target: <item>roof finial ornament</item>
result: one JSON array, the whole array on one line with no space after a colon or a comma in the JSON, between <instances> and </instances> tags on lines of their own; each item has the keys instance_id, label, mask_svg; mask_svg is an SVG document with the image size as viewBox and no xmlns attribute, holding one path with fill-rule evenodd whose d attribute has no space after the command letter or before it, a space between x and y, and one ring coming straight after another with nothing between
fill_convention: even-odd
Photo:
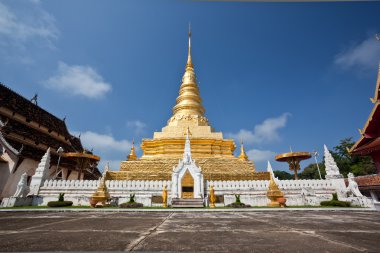
<instances>
[{"instance_id":1,"label":"roof finial ornament","mask_svg":"<svg viewBox=\"0 0 380 253\"><path fill-rule=\"evenodd\" d=\"M248 159L248 157L245 151L243 141L241 138L241 152L238 158L238 159L247 161Z\"/></svg>"},{"instance_id":2,"label":"roof finial ornament","mask_svg":"<svg viewBox=\"0 0 380 253\"><path fill-rule=\"evenodd\" d=\"M35 93L35 94L30 101L36 105L38 105L37 98L38 100L38 93Z\"/></svg>"},{"instance_id":3,"label":"roof finial ornament","mask_svg":"<svg viewBox=\"0 0 380 253\"><path fill-rule=\"evenodd\" d=\"M127 160L132 161L137 160L137 156L135 152L135 145L134 147L135 142L133 138L130 154L127 156Z\"/></svg>"},{"instance_id":4,"label":"roof finial ornament","mask_svg":"<svg viewBox=\"0 0 380 253\"><path fill-rule=\"evenodd\" d=\"M379 61L378 75L376 85L375 94L373 98L370 98L370 100L372 103L376 103L379 99L380 95L379 97L380 89L380 63ZM380 43L380 36L378 36L379 40Z\"/></svg>"},{"instance_id":5,"label":"roof finial ornament","mask_svg":"<svg viewBox=\"0 0 380 253\"><path fill-rule=\"evenodd\" d=\"M189 22L188 40L188 58L186 66L186 68L190 67L193 68L192 60L191 55L191 23Z\"/></svg>"}]
</instances>

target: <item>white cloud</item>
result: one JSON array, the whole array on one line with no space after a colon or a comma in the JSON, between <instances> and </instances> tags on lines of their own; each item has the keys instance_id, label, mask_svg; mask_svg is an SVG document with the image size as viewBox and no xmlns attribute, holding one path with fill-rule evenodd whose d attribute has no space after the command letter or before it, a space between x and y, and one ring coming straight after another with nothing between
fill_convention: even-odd
<instances>
[{"instance_id":1,"label":"white cloud","mask_svg":"<svg viewBox=\"0 0 380 253\"><path fill-rule=\"evenodd\" d=\"M261 162L269 160L273 160L276 154L275 152L268 150L264 150L252 149L248 151L247 150L247 154L250 160L252 160L255 162Z\"/></svg>"},{"instance_id":2,"label":"white cloud","mask_svg":"<svg viewBox=\"0 0 380 253\"><path fill-rule=\"evenodd\" d=\"M253 131L242 129L237 133L230 133L226 135L233 138L237 141L243 140L245 144L259 143L268 142L272 142L280 140L280 136L279 135L278 130L286 126L287 120L291 113L284 113L280 116L275 118L269 118L265 120L260 124L255 126L254 127Z\"/></svg>"},{"instance_id":3,"label":"white cloud","mask_svg":"<svg viewBox=\"0 0 380 253\"><path fill-rule=\"evenodd\" d=\"M131 141L125 140L117 140L111 135L105 134L101 134L90 131L85 131L87 132L82 133L80 138L83 146L89 149L95 148L94 149L94 153L96 154L111 151L121 152L125 154L129 152L132 145ZM76 135L80 134L77 132L73 132Z\"/></svg>"},{"instance_id":4,"label":"white cloud","mask_svg":"<svg viewBox=\"0 0 380 253\"><path fill-rule=\"evenodd\" d=\"M145 123L139 120L134 120L132 121L128 121L127 123L127 127L133 130L136 135L138 136L144 132L147 126Z\"/></svg>"},{"instance_id":5,"label":"white cloud","mask_svg":"<svg viewBox=\"0 0 380 253\"><path fill-rule=\"evenodd\" d=\"M116 139L110 134L102 134L91 131L82 132L82 133L75 131L69 131L76 136L80 135L80 138L83 146L88 149L93 149L94 154L100 156L101 159L98 165L99 170L102 171L107 163L109 163L111 171L112 170L118 171L120 168L120 161L125 160L130 151L132 144L129 140L121 139ZM137 151L139 147L135 145Z\"/></svg>"},{"instance_id":6,"label":"white cloud","mask_svg":"<svg viewBox=\"0 0 380 253\"><path fill-rule=\"evenodd\" d=\"M19 13L14 12L4 4L0 2L0 38L7 39L21 43L32 38L42 38L47 40L56 39L59 33L55 25L55 21L54 17L45 11L38 5L34 4L33 8L31 8L27 13L27 15Z\"/></svg>"},{"instance_id":7,"label":"white cloud","mask_svg":"<svg viewBox=\"0 0 380 253\"><path fill-rule=\"evenodd\" d=\"M102 98L105 94L111 90L111 85L103 80L103 77L95 71L92 67L88 66L76 65L68 65L63 62L59 62L58 66L58 70L56 74L45 81L43 83L46 87L54 89L62 92L66 92L73 95L79 95L84 96L90 98Z\"/></svg>"},{"instance_id":8,"label":"white cloud","mask_svg":"<svg viewBox=\"0 0 380 253\"><path fill-rule=\"evenodd\" d=\"M365 70L377 68L380 57L380 42L375 39L373 35L365 40L350 47L336 55L335 58L334 63L338 66L345 70L352 68L360 68L360 70Z\"/></svg>"}]
</instances>

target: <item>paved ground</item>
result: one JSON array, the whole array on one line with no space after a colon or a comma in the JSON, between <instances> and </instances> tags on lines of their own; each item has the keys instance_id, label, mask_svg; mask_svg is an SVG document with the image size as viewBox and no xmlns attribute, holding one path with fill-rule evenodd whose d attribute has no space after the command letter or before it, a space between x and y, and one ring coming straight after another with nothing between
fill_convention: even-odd
<instances>
[{"instance_id":1,"label":"paved ground","mask_svg":"<svg viewBox=\"0 0 380 253\"><path fill-rule=\"evenodd\" d=\"M365 252L380 252L380 212L358 211L309 211L217 212L199 213L174 213L144 212L127 213L81 212L77 213L69 212L62 213L52 212L14 212L0 213L0 251L138 251L237 252Z\"/></svg>"}]
</instances>

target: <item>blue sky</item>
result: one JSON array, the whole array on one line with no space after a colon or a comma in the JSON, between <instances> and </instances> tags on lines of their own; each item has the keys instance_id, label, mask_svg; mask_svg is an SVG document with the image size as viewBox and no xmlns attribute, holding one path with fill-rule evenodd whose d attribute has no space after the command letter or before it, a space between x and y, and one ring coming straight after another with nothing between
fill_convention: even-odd
<instances>
[{"instance_id":1,"label":"blue sky","mask_svg":"<svg viewBox=\"0 0 380 253\"><path fill-rule=\"evenodd\" d=\"M97 0L65 1L12 0L0 2L0 81L27 98L38 92L40 105L58 117L64 117L71 132L77 135L81 133L82 142L102 158L101 168L109 160L112 170L118 170L118 163L127 156L133 137L139 145L141 138L152 138L153 132L161 129L169 118L177 95L187 56L187 32L189 20L192 27L193 60L207 116L215 130L224 132L224 137L243 138L248 155L255 161L258 170L264 170L268 159L273 161L273 155L290 150L309 151L317 150L323 155L323 143L331 148L347 137L359 138L358 128L362 128L372 108L369 99L374 93L380 56L380 42L375 40L374 33L380 33L380 2L314 3L222 3L179 1L101 1ZM287 169L285 164L272 162L273 169Z\"/></svg>"}]
</instances>

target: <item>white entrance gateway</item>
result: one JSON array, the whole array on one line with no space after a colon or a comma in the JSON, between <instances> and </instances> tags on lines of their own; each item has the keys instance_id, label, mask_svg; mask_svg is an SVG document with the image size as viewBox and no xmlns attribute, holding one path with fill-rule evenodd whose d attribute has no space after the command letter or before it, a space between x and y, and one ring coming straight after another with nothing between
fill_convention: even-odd
<instances>
[{"instance_id":1,"label":"white entrance gateway","mask_svg":"<svg viewBox=\"0 0 380 253\"><path fill-rule=\"evenodd\" d=\"M204 179L200 167L197 166L191 155L191 151L189 135L189 128L186 134L185 148L184 149L183 159L179 161L178 165L173 167L172 181L171 190L171 198L204 198Z\"/></svg>"}]
</instances>

